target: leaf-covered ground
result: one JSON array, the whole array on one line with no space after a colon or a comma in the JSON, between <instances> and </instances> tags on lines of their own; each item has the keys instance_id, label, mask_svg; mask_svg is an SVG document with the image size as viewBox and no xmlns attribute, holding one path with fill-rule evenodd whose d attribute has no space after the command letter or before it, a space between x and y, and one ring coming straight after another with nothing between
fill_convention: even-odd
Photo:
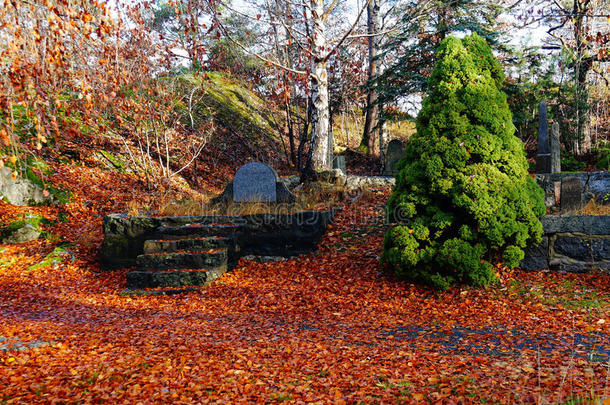
<instances>
[{"instance_id":1,"label":"leaf-covered ground","mask_svg":"<svg viewBox=\"0 0 610 405\"><path fill-rule=\"evenodd\" d=\"M53 181L69 185L73 192L70 204L62 207L14 208L0 202L0 221L5 221L26 210L43 214L55 223L47 225L48 239L20 245L0 245L0 403L243 403L308 402L331 403L404 403L425 401L447 403L564 403L573 399L610 398L610 317L610 276L602 274L571 275L546 272L528 273L500 269L501 283L489 289L456 288L441 294L395 279L378 262L384 230L382 208L390 192L379 192L345 208L322 241L318 252L287 261L262 263L241 260L235 270L198 292L169 296L122 296L126 271L100 272L95 255L101 239L102 215L119 209L137 193L143 193L131 177L83 167L60 166ZM58 260L34 267L61 242L67 242Z\"/></svg>"}]
</instances>

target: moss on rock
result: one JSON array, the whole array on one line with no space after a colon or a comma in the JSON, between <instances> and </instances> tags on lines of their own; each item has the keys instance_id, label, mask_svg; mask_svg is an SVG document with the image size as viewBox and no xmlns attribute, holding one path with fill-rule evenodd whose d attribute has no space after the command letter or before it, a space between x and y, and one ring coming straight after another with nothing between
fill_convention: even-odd
<instances>
[{"instance_id":1,"label":"moss on rock","mask_svg":"<svg viewBox=\"0 0 610 405\"><path fill-rule=\"evenodd\" d=\"M42 261L28 268L31 271L46 267L52 267L58 265L64 261L64 256L70 253L64 248L60 247L56 247L53 251L46 256Z\"/></svg>"},{"instance_id":2,"label":"moss on rock","mask_svg":"<svg viewBox=\"0 0 610 405\"><path fill-rule=\"evenodd\" d=\"M6 226L0 228L0 243L21 243L37 239L43 232L40 226L47 221L44 217L34 214L27 214L21 219L17 220Z\"/></svg>"},{"instance_id":3,"label":"moss on rock","mask_svg":"<svg viewBox=\"0 0 610 405\"><path fill-rule=\"evenodd\" d=\"M104 150L100 150L98 153L106 160L111 164L113 168L122 173L126 172L127 170L127 165L117 156L109 152Z\"/></svg>"}]
</instances>

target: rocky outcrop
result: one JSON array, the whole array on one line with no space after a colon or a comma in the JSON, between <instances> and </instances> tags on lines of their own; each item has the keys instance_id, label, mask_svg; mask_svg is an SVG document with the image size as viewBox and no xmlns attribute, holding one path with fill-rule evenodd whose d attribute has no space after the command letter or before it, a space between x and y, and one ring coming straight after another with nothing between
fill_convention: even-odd
<instances>
[{"instance_id":1,"label":"rocky outcrop","mask_svg":"<svg viewBox=\"0 0 610 405\"><path fill-rule=\"evenodd\" d=\"M0 226L0 243L7 244L22 243L37 239L39 238L42 233L40 226L41 223L45 221L44 217L38 215L28 214L23 218L3 227Z\"/></svg>"},{"instance_id":2,"label":"rocky outcrop","mask_svg":"<svg viewBox=\"0 0 610 405\"><path fill-rule=\"evenodd\" d=\"M10 204L20 206L41 204L48 202L52 202L52 196L45 196L43 189L36 185L30 180L26 178L18 177L13 180L12 170L6 167L0 168L0 199L4 200Z\"/></svg>"}]
</instances>

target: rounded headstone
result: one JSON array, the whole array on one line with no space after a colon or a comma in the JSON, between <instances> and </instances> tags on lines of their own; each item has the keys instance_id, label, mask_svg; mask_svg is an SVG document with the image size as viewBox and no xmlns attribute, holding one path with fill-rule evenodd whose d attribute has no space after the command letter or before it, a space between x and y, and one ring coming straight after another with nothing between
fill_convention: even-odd
<instances>
[{"instance_id":1,"label":"rounded headstone","mask_svg":"<svg viewBox=\"0 0 610 405\"><path fill-rule=\"evenodd\" d=\"M386 160L383 174L391 176L396 175L397 173L396 165L402 158L404 154L404 145L402 141L397 139L394 139L388 143L386 154Z\"/></svg>"},{"instance_id":2,"label":"rounded headstone","mask_svg":"<svg viewBox=\"0 0 610 405\"><path fill-rule=\"evenodd\" d=\"M246 164L238 169L233 180L233 201L238 203L249 202L277 202L276 184L278 181L278 177L275 171L269 166L261 162L252 162Z\"/></svg>"}]
</instances>

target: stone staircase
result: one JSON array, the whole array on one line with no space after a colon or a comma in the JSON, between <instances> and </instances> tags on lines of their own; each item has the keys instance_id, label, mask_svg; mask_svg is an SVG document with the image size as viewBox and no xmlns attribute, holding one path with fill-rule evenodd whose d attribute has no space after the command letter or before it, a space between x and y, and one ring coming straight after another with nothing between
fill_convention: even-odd
<instances>
[{"instance_id":1,"label":"stone staircase","mask_svg":"<svg viewBox=\"0 0 610 405\"><path fill-rule=\"evenodd\" d=\"M152 238L145 241L143 247L143 254L136 256L137 270L129 272L127 276L127 289L161 288L170 287L176 288L205 285L218 278L234 265L239 249L236 242L236 235L240 230L242 225L236 217L209 217L210 223L203 222L159 227Z\"/></svg>"}]
</instances>

